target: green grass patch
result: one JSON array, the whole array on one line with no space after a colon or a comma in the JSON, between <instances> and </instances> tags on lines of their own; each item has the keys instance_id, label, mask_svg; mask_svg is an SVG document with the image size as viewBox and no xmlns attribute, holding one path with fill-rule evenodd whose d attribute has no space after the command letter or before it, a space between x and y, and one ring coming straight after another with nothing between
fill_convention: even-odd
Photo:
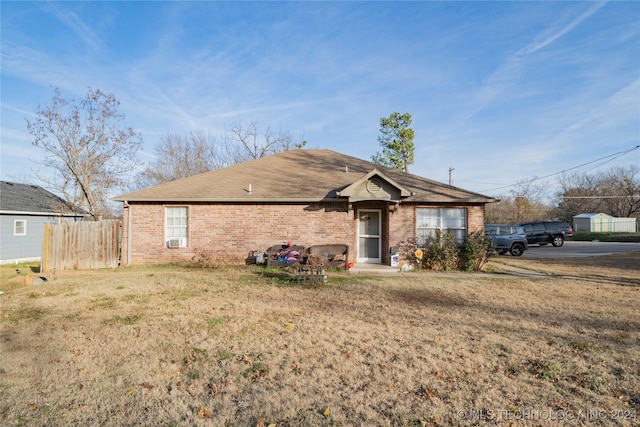
<instances>
[{"instance_id":1,"label":"green grass patch","mask_svg":"<svg viewBox=\"0 0 640 427\"><path fill-rule=\"evenodd\" d=\"M199 348L192 348L188 350L188 354L184 357L182 361L184 365L190 365L196 363L204 363L209 362L210 359L209 354L207 349Z\"/></svg>"},{"instance_id":2,"label":"green grass patch","mask_svg":"<svg viewBox=\"0 0 640 427\"><path fill-rule=\"evenodd\" d=\"M567 380L574 383L580 387L590 390L597 393L601 393L606 389L606 385L601 376L598 372L594 371L586 371L573 374L567 378Z\"/></svg>"},{"instance_id":3,"label":"green grass patch","mask_svg":"<svg viewBox=\"0 0 640 427\"><path fill-rule=\"evenodd\" d=\"M258 361L253 363L251 367L247 369L242 373L243 377L247 378L253 382L265 377L269 374L269 367L263 361Z\"/></svg>"},{"instance_id":4,"label":"green grass patch","mask_svg":"<svg viewBox=\"0 0 640 427\"><path fill-rule=\"evenodd\" d=\"M113 297L105 296L103 295L91 300L91 304L88 310L101 309L112 309L116 307L116 299Z\"/></svg>"},{"instance_id":5,"label":"green grass patch","mask_svg":"<svg viewBox=\"0 0 640 427\"><path fill-rule=\"evenodd\" d=\"M583 352L600 351L602 350L602 346L596 342L578 341L570 341L569 346L578 352Z\"/></svg>"},{"instance_id":6,"label":"green grass patch","mask_svg":"<svg viewBox=\"0 0 640 427\"><path fill-rule=\"evenodd\" d=\"M227 350L226 349L222 349L217 352L215 356L215 359L219 362L233 358L233 354Z\"/></svg>"},{"instance_id":7,"label":"green grass patch","mask_svg":"<svg viewBox=\"0 0 640 427\"><path fill-rule=\"evenodd\" d=\"M559 365L553 361L539 360L528 360L527 363L530 373L536 377L545 380L553 382L558 381L560 374L561 369Z\"/></svg>"},{"instance_id":8,"label":"green grass patch","mask_svg":"<svg viewBox=\"0 0 640 427\"><path fill-rule=\"evenodd\" d=\"M46 309L30 307L25 307L9 313L8 319L13 322L28 321L33 320L37 320L44 316L44 315L48 313Z\"/></svg>"},{"instance_id":9,"label":"green grass patch","mask_svg":"<svg viewBox=\"0 0 640 427\"><path fill-rule=\"evenodd\" d=\"M161 295L166 295L169 299L173 301L174 305L180 305L179 303L188 299L202 296L202 292L200 289L192 288L185 288L183 289L169 289L162 292L161 291Z\"/></svg>"},{"instance_id":10,"label":"green grass patch","mask_svg":"<svg viewBox=\"0 0 640 427\"><path fill-rule=\"evenodd\" d=\"M79 315L79 313L68 313L64 315L61 317L65 320L70 322L75 321L78 319Z\"/></svg>"},{"instance_id":11,"label":"green grass patch","mask_svg":"<svg viewBox=\"0 0 640 427\"><path fill-rule=\"evenodd\" d=\"M225 316L221 317L220 317L209 319L206 321L208 329L212 329L227 322L228 318Z\"/></svg>"},{"instance_id":12,"label":"green grass patch","mask_svg":"<svg viewBox=\"0 0 640 427\"><path fill-rule=\"evenodd\" d=\"M188 379L193 381L199 379L202 375L201 371L197 369L192 369L186 372L186 376Z\"/></svg>"},{"instance_id":13,"label":"green grass patch","mask_svg":"<svg viewBox=\"0 0 640 427\"><path fill-rule=\"evenodd\" d=\"M148 295L128 294L127 294L122 297L122 301L129 302L134 302L145 303L149 301L149 297Z\"/></svg>"},{"instance_id":14,"label":"green grass patch","mask_svg":"<svg viewBox=\"0 0 640 427\"><path fill-rule=\"evenodd\" d=\"M143 316L141 315L131 315L123 317L119 316L112 317L114 318L106 319L103 323L106 325L114 325L118 324L127 325L132 325L136 323L141 320L142 320Z\"/></svg>"},{"instance_id":15,"label":"green grass patch","mask_svg":"<svg viewBox=\"0 0 640 427\"><path fill-rule=\"evenodd\" d=\"M53 297L58 295L60 293L50 292L44 292L40 293L34 292L32 292L27 295L27 298L32 299L37 299L43 297Z\"/></svg>"}]
</instances>

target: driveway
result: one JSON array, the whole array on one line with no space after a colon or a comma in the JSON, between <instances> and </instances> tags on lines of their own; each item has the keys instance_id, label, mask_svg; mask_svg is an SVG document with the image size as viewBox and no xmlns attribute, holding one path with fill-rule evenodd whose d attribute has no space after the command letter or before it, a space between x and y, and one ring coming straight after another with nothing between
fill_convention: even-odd
<instances>
[{"instance_id":1,"label":"driveway","mask_svg":"<svg viewBox=\"0 0 640 427\"><path fill-rule=\"evenodd\" d=\"M606 255L620 253L640 251L640 243L626 243L606 242L584 241L565 241L563 247L553 247L552 245L540 246L536 244L530 245L522 257L531 259L542 258L563 258Z\"/></svg>"}]
</instances>

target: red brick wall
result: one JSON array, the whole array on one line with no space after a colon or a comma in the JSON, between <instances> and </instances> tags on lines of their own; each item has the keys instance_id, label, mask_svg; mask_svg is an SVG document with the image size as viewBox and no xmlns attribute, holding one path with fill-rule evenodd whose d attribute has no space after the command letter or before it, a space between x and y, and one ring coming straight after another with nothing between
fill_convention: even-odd
<instances>
[{"instance_id":1,"label":"red brick wall","mask_svg":"<svg viewBox=\"0 0 640 427\"><path fill-rule=\"evenodd\" d=\"M355 249L355 227L352 213L347 211L346 204L283 205L277 204L246 205L228 204L154 204L130 203L129 214L125 208L123 238L128 238L126 230L131 229L132 238L129 244L123 242L123 263L140 264L177 262L191 258L194 248L221 251L239 260L244 260L250 252L260 248L264 249L285 242L307 246L331 243L341 243L348 244L352 253ZM165 206L188 206L188 248L167 249L164 234L164 210ZM130 258L126 258L128 245L130 245ZM127 218L131 218L130 229L128 223Z\"/></svg>"},{"instance_id":2,"label":"red brick wall","mask_svg":"<svg viewBox=\"0 0 640 427\"><path fill-rule=\"evenodd\" d=\"M416 233L415 220L415 205L400 204L396 209L396 210L389 214L389 247L397 246L402 242L407 241L407 239L415 237Z\"/></svg>"},{"instance_id":3,"label":"red brick wall","mask_svg":"<svg viewBox=\"0 0 640 427\"><path fill-rule=\"evenodd\" d=\"M415 235L415 204L400 204L392 213L385 202L366 202L355 204L348 211L346 203L318 203L306 205L258 204L218 204L196 203L186 204L132 203L124 210L122 259L124 265L152 264L177 262L190 259L194 249L206 249L210 251L222 251L242 262L252 250L266 249L274 245L290 241L303 246L337 243L349 245L350 261L355 261L357 228L356 217L357 209L382 209L382 263L389 264L389 248ZM165 240L165 206L188 206L188 248L168 249ZM484 205L468 206L468 231L473 232L484 227ZM132 238L128 234L130 229Z\"/></svg>"},{"instance_id":4,"label":"red brick wall","mask_svg":"<svg viewBox=\"0 0 640 427\"><path fill-rule=\"evenodd\" d=\"M468 216L467 221L468 233L476 232L484 229L485 213L485 205L481 204L479 205L469 206L467 209L467 214Z\"/></svg>"}]
</instances>

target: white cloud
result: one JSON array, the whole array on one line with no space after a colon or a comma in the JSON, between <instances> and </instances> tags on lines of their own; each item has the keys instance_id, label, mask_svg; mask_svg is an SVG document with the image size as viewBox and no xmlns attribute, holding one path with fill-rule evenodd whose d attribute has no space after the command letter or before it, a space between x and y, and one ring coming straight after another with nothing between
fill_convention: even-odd
<instances>
[{"instance_id":1,"label":"white cloud","mask_svg":"<svg viewBox=\"0 0 640 427\"><path fill-rule=\"evenodd\" d=\"M535 36L533 41L505 58L499 67L488 76L485 83L476 93L475 97L474 108L465 114L464 120L468 120L473 116L496 100L500 94L517 81L521 75L521 71L526 65L527 57L541 50L550 46L579 25L595 13L607 3L605 2L599 2L593 4L585 11L567 23L558 23L550 25L537 35Z\"/></svg>"},{"instance_id":2,"label":"white cloud","mask_svg":"<svg viewBox=\"0 0 640 427\"><path fill-rule=\"evenodd\" d=\"M104 49L103 43L101 41L90 28L90 27L83 22L83 20L70 10L64 6L64 2L47 1L42 4L45 10L55 17L80 37L81 40L94 51L100 51Z\"/></svg>"}]
</instances>

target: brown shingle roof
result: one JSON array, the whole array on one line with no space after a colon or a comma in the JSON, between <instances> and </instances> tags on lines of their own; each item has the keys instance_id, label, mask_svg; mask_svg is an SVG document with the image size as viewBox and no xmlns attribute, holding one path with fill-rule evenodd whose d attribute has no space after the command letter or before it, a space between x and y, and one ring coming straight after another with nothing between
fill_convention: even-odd
<instances>
[{"instance_id":1,"label":"brown shingle roof","mask_svg":"<svg viewBox=\"0 0 640 427\"><path fill-rule=\"evenodd\" d=\"M173 202L202 201L235 202L313 202L325 200L339 200L337 193L376 168L397 183L410 190L414 194L403 201L444 203L451 202L485 203L495 201L493 198L420 177L326 149L303 149L283 152L278 154L162 184L138 191L118 196L112 199L118 201L150 201Z\"/></svg>"}]
</instances>

